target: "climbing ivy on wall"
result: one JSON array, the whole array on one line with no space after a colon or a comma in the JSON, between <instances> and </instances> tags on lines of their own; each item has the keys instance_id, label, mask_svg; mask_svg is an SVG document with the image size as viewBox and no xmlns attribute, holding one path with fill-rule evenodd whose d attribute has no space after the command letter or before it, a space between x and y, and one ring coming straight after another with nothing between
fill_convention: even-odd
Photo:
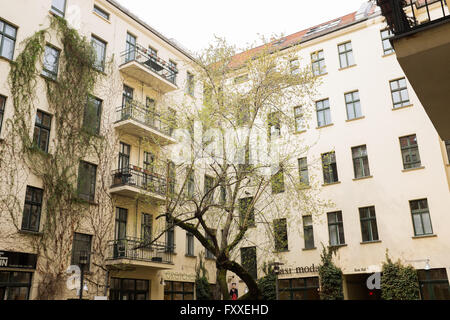
<instances>
[{"instance_id":1,"label":"climbing ivy on wall","mask_svg":"<svg viewBox=\"0 0 450 320\"><path fill-rule=\"evenodd\" d=\"M321 300L344 300L343 287L343 275L342 270L335 265L332 260L332 256L336 249L330 247L328 250L324 247L321 257L321 264L319 267L320 289L320 296Z\"/></svg>"},{"instance_id":2,"label":"climbing ivy on wall","mask_svg":"<svg viewBox=\"0 0 450 320\"><path fill-rule=\"evenodd\" d=\"M50 27L39 31L23 42L23 49L11 65L8 80L13 102L14 112L12 117L7 120L7 128L6 141L1 146L2 151L1 170L10 176L8 182L12 185L16 183L20 164L24 165L21 169L30 173L41 180L45 201L42 208L40 234L29 236L30 244L38 255L38 272L39 276L38 299L52 299L58 296L64 288L67 268L70 263L73 235L81 228L90 228L93 232L91 262L104 273L105 248L112 222L112 200L107 191L107 182L114 143L107 132L97 136L92 130L85 129L83 122L89 94L92 94L102 75L94 68L95 54L89 41L68 25L65 19L51 16ZM96 204L89 203L79 198L77 190L78 170L80 160L85 160L97 164ZM40 105L44 105L45 97L52 120L51 133L48 153L41 150L33 140L34 116ZM63 46L60 54L57 80L44 79L40 76L46 43L51 37ZM23 211L23 205L19 195L10 194L2 198L2 205L7 207L17 231L20 230L20 218ZM99 273L98 279L104 279Z\"/></svg>"}]
</instances>

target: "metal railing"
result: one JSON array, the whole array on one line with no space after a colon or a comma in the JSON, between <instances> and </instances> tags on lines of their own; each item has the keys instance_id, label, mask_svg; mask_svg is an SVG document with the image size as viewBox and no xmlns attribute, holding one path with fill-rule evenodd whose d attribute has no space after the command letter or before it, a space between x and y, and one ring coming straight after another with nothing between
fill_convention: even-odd
<instances>
[{"instance_id":1,"label":"metal railing","mask_svg":"<svg viewBox=\"0 0 450 320\"><path fill-rule=\"evenodd\" d=\"M158 131L168 136L172 136L174 126L170 124L169 114L164 118L161 114L153 111L146 106L140 102L135 100L127 100L125 104L119 107L116 112L116 122L128 120L134 120Z\"/></svg>"},{"instance_id":2,"label":"metal railing","mask_svg":"<svg viewBox=\"0 0 450 320\"><path fill-rule=\"evenodd\" d=\"M153 72L157 74L173 84L176 85L176 78L178 71L176 65L167 62L159 57L150 50L148 50L137 43L135 46L125 51L121 54L122 60L122 64L125 64L131 61L135 61L139 63L147 68Z\"/></svg>"},{"instance_id":3,"label":"metal railing","mask_svg":"<svg viewBox=\"0 0 450 320\"><path fill-rule=\"evenodd\" d=\"M130 237L123 238L125 239L112 240L108 242L108 254L107 259L110 260L127 259L139 261L156 262L166 264L173 264L172 254L174 251L174 246L169 246L164 242L155 242L138 238Z\"/></svg>"},{"instance_id":4,"label":"metal railing","mask_svg":"<svg viewBox=\"0 0 450 320\"><path fill-rule=\"evenodd\" d=\"M443 20L450 18L450 16L446 0L377 0L377 4L381 9L382 14L386 19L390 29L395 35L399 35L422 28L428 25L437 23ZM419 9L421 10L425 8L428 20L420 22L418 18Z\"/></svg>"},{"instance_id":5,"label":"metal railing","mask_svg":"<svg viewBox=\"0 0 450 320\"><path fill-rule=\"evenodd\" d=\"M153 172L137 167L133 166L119 169L112 172L112 179L111 188L123 186L131 186L163 196L167 195L166 194L166 188L167 180L165 175Z\"/></svg>"}]
</instances>

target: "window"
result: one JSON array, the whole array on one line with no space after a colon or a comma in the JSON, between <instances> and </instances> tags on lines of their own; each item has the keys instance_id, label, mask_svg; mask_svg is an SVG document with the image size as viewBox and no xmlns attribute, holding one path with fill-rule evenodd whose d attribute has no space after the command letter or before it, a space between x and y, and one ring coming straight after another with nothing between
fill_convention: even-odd
<instances>
[{"instance_id":1,"label":"window","mask_svg":"<svg viewBox=\"0 0 450 320\"><path fill-rule=\"evenodd\" d=\"M450 140L446 140L448 141L445 141L445 144L447 156L448 163L450 164ZM1 125L1 121L0 124ZM1 130L1 127L0 128Z\"/></svg>"},{"instance_id":2,"label":"window","mask_svg":"<svg viewBox=\"0 0 450 320\"><path fill-rule=\"evenodd\" d=\"M308 277L306 278L282 279L278 280L279 286L279 300L320 300L319 293L319 277Z\"/></svg>"},{"instance_id":3,"label":"window","mask_svg":"<svg viewBox=\"0 0 450 320\"><path fill-rule=\"evenodd\" d=\"M331 246L334 246L341 245L345 244L344 232L342 216L342 212L340 211L336 211L338 212L333 212L327 213L328 222L329 236L329 242Z\"/></svg>"},{"instance_id":4,"label":"window","mask_svg":"<svg viewBox=\"0 0 450 320\"><path fill-rule=\"evenodd\" d=\"M94 4L93 12L94 12L104 18L104 19L109 20L110 18L110 14L104 10L99 7L95 5Z\"/></svg>"},{"instance_id":5,"label":"window","mask_svg":"<svg viewBox=\"0 0 450 320\"><path fill-rule=\"evenodd\" d=\"M176 84L177 66L177 64L173 61L171 60L170 59L168 64L171 71L168 76L167 79L174 84Z\"/></svg>"},{"instance_id":6,"label":"window","mask_svg":"<svg viewBox=\"0 0 450 320\"><path fill-rule=\"evenodd\" d=\"M349 120L356 119L362 117L361 106L360 102L359 91L356 91L345 94L345 98L347 113L347 119Z\"/></svg>"},{"instance_id":7,"label":"window","mask_svg":"<svg viewBox=\"0 0 450 320\"><path fill-rule=\"evenodd\" d=\"M295 75L300 73L300 63L298 59L294 59L290 61L290 70L292 75Z\"/></svg>"},{"instance_id":8,"label":"window","mask_svg":"<svg viewBox=\"0 0 450 320\"><path fill-rule=\"evenodd\" d=\"M94 67L98 70L103 72L105 67L106 49L106 42L105 42L94 36L92 36L91 40L91 44L95 52L95 58Z\"/></svg>"},{"instance_id":9,"label":"window","mask_svg":"<svg viewBox=\"0 0 450 320\"><path fill-rule=\"evenodd\" d=\"M330 152L328 153L322 154L322 161L324 180L324 184L328 184L338 182L338 178L337 165L336 161L335 152Z\"/></svg>"},{"instance_id":10,"label":"window","mask_svg":"<svg viewBox=\"0 0 450 320\"><path fill-rule=\"evenodd\" d=\"M375 206L370 206L372 207L359 208L360 219L362 236L362 241L365 242L375 241L379 240L375 211Z\"/></svg>"},{"instance_id":11,"label":"window","mask_svg":"<svg viewBox=\"0 0 450 320\"><path fill-rule=\"evenodd\" d=\"M92 96L89 96L87 100L86 106L84 114L83 127L88 133L98 135L100 132L101 121L102 107L102 100Z\"/></svg>"},{"instance_id":12,"label":"window","mask_svg":"<svg viewBox=\"0 0 450 320\"><path fill-rule=\"evenodd\" d=\"M152 233L153 217L151 214L143 213L141 215L141 239L146 242L147 242L152 240Z\"/></svg>"},{"instance_id":13,"label":"window","mask_svg":"<svg viewBox=\"0 0 450 320\"><path fill-rule=\"evenodd\" d=\"M334 27L338 25L341 21L341 19L340 19L333 21L310 29L306 34L306 36L326 30Z\"/></svg>"},{"instance_id":14,"label":"window","mask_svg":"<svg viewBox=\"0 0 450 320\"><path fill-rule=\"evenodd\" d=\"M287 221L284 217L283 219L277 219L273 221L274 229L275 251L279 252L282 251L288 251L288 240L287 225Z\"/></svg>"},{"instance_id":15,"label":"window","mask_svg":"<svg viewBox=\"0 0 450 320\"><path fill-rule=\"evenodd\" d=\"M411 104L409 98L409 96L406 84L406 78L390 81L391 97L392 95L393 107L394 109L409 105Z\"/></svg>"},{"instance_id":16,"label":"window","mask_svg":"<svg viewBox=\"0 0 450 320\"><path fill-rule=\"evenodd\" d=\"M313 74L317 76L320 75L325 74L327 71L325 61L324 52L325 51L322 50L314 52L311 55L312 68Z\"/></svg>"},{"instance_id":17,"label":"window","mask_svg":"<svg viewBox=\"0 0 450 320\"><path fill-rule=\"evenodd\" d=\"M59 55L60 54L59 50L51 46L47 45L45 48L44 57L44 61L43 66L42 75L53 80L56 80L57 78L58 71Z\"/></svg>"},{"instance_id":18,"label":"window","mask_svg":"<svg viewBox=\"0 0 450 320\"><path fill-rule=\"evenodd\" d=\"M188 282L181 282L165 281L164 290L164 300L194 300L194 283Z\"/></svg>"},{"instance_id":19,"label":"window","mask_svg":"<svg viewBox=\"0 0 450 320\"><path fill-rule=\"evenodd\" d=\"M158 51L152 47L150 45L148 48L148 54L149 52L150 56L157 57L158 53Z\"/></svg>"},{"instance_id":20,"label":"window","mask_svg":"<svg viewBox=\"0 0 450 320\"><path fill-rule=\"evenodd\" d=\"M0 56L1 56L10 60L14 59L13 58L16 38L17 32L17 28L7 23L2 20L0 20Z\"/></svg>"},{"instance_id":21,"label":"window","mask_svg":"<svg viewBox=\"0 0 450 320\"><path fill-rule=\"evenodd\" d=\"M367 151L366 145L355 147L354 147L350 150L352 150L352 154L354 170L355 178L359 178L366 177L370 176L370 172L369 167Z\"/></svg>"},{"instance_id":22,"label":"window","mask_svg":"<svg viewBox=\"0 0 450 320\"><path fill-rule=\"evenodd\" d=\"M89 271L90 267L90 254L91 250L92 236L90 235L78 233L74 233L72 249L71 265L76 265L80 266L80 257L87 256L87 263L85 267L85 271Z\"/></svg>"},{"instance_id":23,"label":"window","mask_svg":"<svg viewBox=\"0 0 450 320\"><path fill-rule=\"evenodd\" d=\"M91 202L95 200L96 176L97 166L83 161L80 161L78 177L78 196L82 199Z\"/></svg>"},{"instance_id":24,"label":"window","mask_svg":"<svg viewBox=\"0 0 450 320\"><path fill-rule=\"evenodd\" d=\"M6 97L0 95L0 131L1 133L2 126L4 115L5 108L6 102Z\"/></svg>"},{"instance_id":25,"label":"window","mask_svg":"<svg viewBox=\"0 0 450 320\"><path fill-rule=\"evenodd\" d=\"M268 117L268 133L269 139L276 138L280 137L281 133L281 125L280 121L279 114L278 112L272 112L274 113L270 113Z\"/></svg>"},{"instance_id":26,"label":"window","mask_svg":"<svg viewBox=\"0 0 450 320\"><path fill-rule=\"evenodd\" d=\"M279 167L277 172L271 176L271 183L272 193L275 194L281 193L285 191L284 176L284 172L283 168Z\"/></svg>"},{"instance_id":27,"label":"window","mask_svg":"<svg viewBox=\"0 0 450 320\"><path fill-rule=\"evenodd\" d=\"M240 249L241 257L241 264L243 268L249 272L252 277L256 280L257 278L257 262L256 251L256 247L245 247L247 248L242 248Z\"/></svg>"},{"instance_id":28,"label":"window","mask_svg":"<svg viewBox=\"0 0 450 320\"><path fill-rule=\"evenodd\" d=\"M126 239L127 231L126 232L127 226L127 222L128 210L126 209L117 207L116 209L115 226L115 240L122 240Z\"/></svg>"},{"instance_id":29,"label":"window","mask_svg":"<svg viewBox=\"0 0 450 320\"><path fill-rule=\"evenodd\" d=\"M194 256L194 235L188 231L186 233L186 255L189 256ZM192 224L191 226L193 226Z\"/></svg>"},{"instance_id":30,"label":"window","mask_svg":"<svg viewBox=\"0 0 450 320\"><path fill-rule=\"evenodd\" d=\"M31 287L31 283L33 272L4 271L0 271L0 281L1 285L0 290L0 300L28 300Z\"/></svg>"},{"instance_id":31,"label":"window","mask_svg":"<svg viewBox=\"0 0 450 320\"><path fill-rule=\"evenodd\" d=\"M254 205L253 205L252 204L253 200L253 197L246 197L248 198L243 198L239 199L239 205L240 221L240 225L243 226L246 216L247 218L247 225L248 227L252 227L256 226L255 222L254 209ZM251 204L253 207L250 208Z\"/></svg>"},{"instance_id":32,"label":"window","mask_svg":"<svg viewBox=\"0 0 450 320\"><path fill-rule=\"evenodd\" d=\"M194 96L194 75L189 72L187 72L187 78L186 93L187 93L192 96Z\"/></svg>"},{"instance_id":33,"label":"window","mask_svg":"<svg viewBox=\"0 0 450 320\"><path fill-rule=\"evenodd\" d=\"M341 68L345 68L351 66L355 64L354 58L353 56L352 45L351 41L350 41L343 44L338 45L338 49L340 62L340 66Z\"/></svg>"},{"instance_id":34,"label":"window","mask_svg":"<svg viewBox=\"0 0 450 320\"><path fill-rule=\"evenodd\" d=\"M206 253L205 257L208 259L215 259L213 252L212 252L207 249L205 249L205 253ZM205 236L206 240L213 240L213 237L206 233L205 232ZM210 229L210 231L214 234L212 235L216 235L216 230L214 229Z\"/></svg>"},{"instance_id":35,"label":"window","mask_svg":"<svg viewBox=\"0 0 450 320\"><path fill-rule=\"evenodd\" d=\"M51 123L51 115L38 110L36 114L35 129L34 127L33 141L34 145L40 149L44 152L48 153L48 148L50 135Z\"/></svg>"},{"instance_id":36,"label":"window","mask_svg":"<svg viewBox=\"0 0 450 320\"><path fill-rule=\"evenodd\" d=\"M326 100L317 101L316 103L316 107L317 117L318 127L326 126L327 125L331 124L331 113L330 108L329 99L324 99Z\"/></svg>"},{"instance_id":37,"label":"window","mask_svg":"<svg viewBox=\"0 0 450 320\"><path fill-rule=\"evenodd\" d=\"M110 291L110 300L147 300L149 293L149 280L129 279L115 278L111 278Z\"/></svg>"},{"instance_id":38,"label":"window","mask_svg":"<svg viewBox=\"0 0 450 320\"><path fill-rule=\"evenodd\" d=\"M314 236L313 229L312 216L310 215L308 216L303 216L303 225L304 237L304 241L305 249L311 249L315 248L314 243Z\"/></svg>"},{"instance_id":39,"label":"window","mask_svg":"<svg viewBox=\"0 0 450 320\"><path fill-rule=\"evenodd\" d=\"M122 142L120 142L119 150L118 167L119 170L128 169L130 164L130 152L131 146Z\"/></svg>"},{"instance_id":40,"label":"window","mask_svg":"<svg viewBox=\"0 0 450 320\"><path fill-rule=\"evenodd\" d=\"M415 236L417 236L433 234L433 231L428 206L427 199L421 199L419 200L410 201L410 206L412 217L414 229Z\"/></svg>"},{"instance_id":41,"label":"window","mask_svg":"<svg viewBox=\"0 0 450 320\"><path fill-rule=\"evenodd\" d=\"M294 107L294 112L295 126L295 130L296 132L300 132L306 130L306 125L304 117L303 108L300 106L296 106L298 107Z\"/></svg>"},{"instance_id":42,"label":"window","mask_svg":"<svg viewBox=\"0 0 450 320\"><path fill-rule=\"evenodd\" d=\"M386 29L380 31L382 42L383 49L384 55L386 55L394 52L394 50L389 39L390 38L394 35L393 34L390 30L391 29Z\"/></svg>"},{"instance_id":43,"label":"window","mask_svg":"<svg viewBox=\"0 0 450 320\"><path fill-rule=\"evenodd\" d=\"M206 201L210 203L213 198L214 194L214 191L212 190L214 186L214 178L210 176L206 175L204 177L204 194L206 197ZM205 195L209 194L208 195L208 196Z\"/></svg>"},{"instance_id":44,"label":"window","mask_svg":"<svg viewBox=\"0 0 450 320\"><path fill-rule=\"evenodd\" d=\"M133 35L129 33L127 33L126 42L126 48L125 63L131 61L135 59L136 51L136 37Z\"/></svg>"},{"instance_id":45,"label":"window","mask_svg":"<svg viewBox=\"0 0 450 320\"><path fill-rule=\"evenodd\" d=\"M144 151L143 162L143 169L149 171L147 172L151 173L154 171L154 167L155 157L151 152Z\"/></svg>"},{"instance_id":46,"label":"window","mask_svg":"<svg viewBox=\"0 0 450 320\"><path fill-rule=\"evenodd\" d=\"M43 198L43 190L29 186L27 186L25 198L25 202L22 223L21 230L32 231L39 232L40 218L41 213Z\"/></svg>"},{"instance_id":47,"label":"window","mask_svg":"<svg viewBox=\"0 0 450 320\"><path fill-rule=\"evenodd\" d=\"M420 154L419 153L417 138L415 134L410 136L400 137L400 143L403 162L404 168L405 169L417 168L421 166Z\"/></svg>"},{"instance_id":48,"label":"window","mask_svg":"<svg viewBox=\"0 0 450 320\"><path fill-rule=\"evenodd\" d=\"M65 14L66 0L52 0L51 11L53 13L61 17L64 17Z\"/></svg>"},{"instance_id":49,"label":"window","mask_svg":"<svg viewBox=\"0 0 450 320\"><path fill-rule=\"evenodd\" d=\"M134 89L126 85L124 85L123 88L122 105L122 109L126 108L128 109L123 110L123 112L130 114L132 112L128 108L132 108L132 105L134 93ZM122 118L123 120L123 115Z\"/></svg>"},{"instance_id":50,"label":"window","mask_svg":"<svg viewBox=\"0 0 450 320\"><path fill-rule=\"evenodd\" d=\"M193 169L190 173L190 175L188 172L187 183L187 196L191 198L192 197L194 196L195 188L195 173Z\"/></svg>"},{"instance_id":51,"label":"window","mask_svg":"<svg viewBox=\"0 0 450 320\"><path fill-rule=\"evenodd\" d=\"M309 185L309 174L308 169L307 158L305 157L298 159L299 170L300 182L302 185L307 186Z\"/></svg>"},{"instance_id":52,"label":"window","mask_svg":"<svg viewBox=\"0 0 450 320\"><path fill-rule=\"evenodd\" d=\"M417 270L419 283L420 292L422 300L450 300L450 290L449 283L445 267L440 269L422 270Z\"/></svg>"}]
</instances>

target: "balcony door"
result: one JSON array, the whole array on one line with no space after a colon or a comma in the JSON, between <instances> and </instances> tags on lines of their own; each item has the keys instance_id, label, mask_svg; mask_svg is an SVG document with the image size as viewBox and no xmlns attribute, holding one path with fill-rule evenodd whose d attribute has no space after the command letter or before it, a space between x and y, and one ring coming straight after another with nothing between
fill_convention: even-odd
<instances>
[{"instance_id":1,"label":"balcony door","mask_svg":"<svg viewBox=\"0 0 450 320\"><path fill-rule=\"evenodd\" d=\"M156 125L157 124L156 121L157 120L155 116L156 114L156 107L155 100L151 98L147 97L146 98L145 122L150 126L158 128Z\"/></svg>"},{"instance_id":2,"label":"balcony door","mask_svg":"<svg viewBox=\"0 0 450 320\"><path fill-rule=\"evenodd\" d=\"M135 59L136 55L136 37L129 33L127 33L126 44L125 63L131 61Z\"/></svg>"},{"instance_id":3,"label":"balcony door","mask_svg":"<svg viewBox=\"0 0 450 320\"><path fill-rule=\"evenodd\" d=\"M132 104L134 93L134 89L125 85L123 87L123 94L121 112L121 120L125 120L131 117L132 115L132 109L133 105Z\"/></svg>"},{"instance_id":4,"label":"balcony door","mask_svg":"<svg viewBox=\"0 0 450 320\"><path fill-rule=\"evenodd\" d=\"M115 258L122 257L127 257L127 244L126 239L127 233L126 231L127 227L127 223L128 211L127 209L116 207L115 230L115 235L114 256Z\"/></svg>"}]
</instances>

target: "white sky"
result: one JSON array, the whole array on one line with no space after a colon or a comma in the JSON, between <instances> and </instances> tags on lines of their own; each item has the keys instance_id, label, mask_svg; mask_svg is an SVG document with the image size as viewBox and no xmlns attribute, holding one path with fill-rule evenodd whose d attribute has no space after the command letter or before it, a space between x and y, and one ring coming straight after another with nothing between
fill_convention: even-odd
<instances>
[{"instance_id":1,"label":"white sky","mask_svg":"<svg viewBox=\"0 0 450 320\"><path fill-rule=\"evenodd\" d=\"M213 39L214 35L225 37L229 43L233 44L240 48L244 47L248 44L252 44L259 39L258 33L268 37L274 34L282 34L287 35L347 14L358 10L360 6L365 0L220 0L172 0L168 1L160 0L118 0L121 4L168 38L173 38L192 52L196 52L207 46Z\"/></svg>"}]
</instances>

